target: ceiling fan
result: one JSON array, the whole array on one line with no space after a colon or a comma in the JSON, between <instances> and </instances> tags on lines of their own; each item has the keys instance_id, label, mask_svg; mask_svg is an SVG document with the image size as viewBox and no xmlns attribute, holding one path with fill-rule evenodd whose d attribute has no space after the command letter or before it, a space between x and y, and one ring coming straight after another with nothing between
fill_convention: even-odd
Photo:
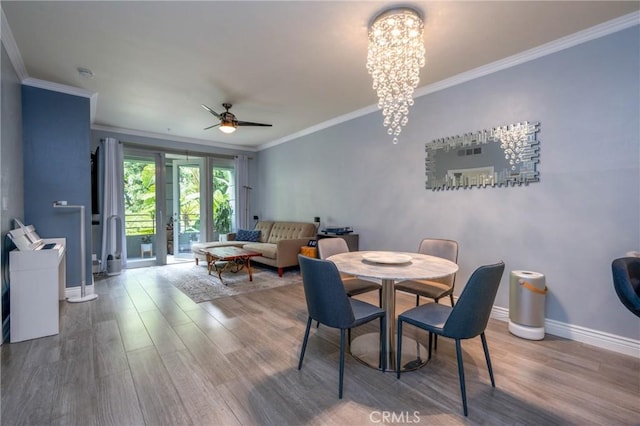
<instances>
[{"instance_id":1,"label":"ceiling fan","mask_svg":"<svg viewBox=\"0 0 640 426\"><path fill-rule=\"evenodd\" d=\"M271 127L271 124L257 123L253 122L241 121L237 120L237 119L233 113L229 112L229 110L233 105L229 103L223 103L222 106L227 110L219 114L206 105L202 104L202 107L213 115L220 120L220 123L207 127L204 130L210 129L214 127L220 126L220 130L225 133L233 133L238 126L250 126Z\"/></svg>"}]
</instances>

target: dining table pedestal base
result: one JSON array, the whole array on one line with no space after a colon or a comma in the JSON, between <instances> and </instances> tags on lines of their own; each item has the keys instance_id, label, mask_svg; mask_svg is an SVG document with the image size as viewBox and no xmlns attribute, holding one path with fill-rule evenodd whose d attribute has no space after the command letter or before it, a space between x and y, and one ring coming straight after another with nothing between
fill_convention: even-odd
<instances>
[{"instance_id":1,"label":"dining table pedestal base","mask_svg":"<svg viewBox=\"0 0 640 426\"><path fill-rule=\"evenodd\" d=\"M380 337L378 333L368 333L359 336L353 339L350 346L350 352L353 357L364 365L381 370L379 363L380 355ZM402 347L401 371L410 371L415 370L425 365L428 360L428 351L426 347L417 341L407 336L403 336ZM387 359L386 372L396 372L397 354L395 347L387 351Z\"/></svg>"},{"instance_id":2,"label":"dining table pedestal base","mask_svg":"<svg viewBox=\"0 0 640 426\"><path fill-rule=\"evenodd\" d=\"M395 281L426 279L434 279L448 276L457 272L459 266L448 260L433 256L416 253L400 252L365 251L363 252L348 252L331 255L326 259L332 261L340 272L361 278L368 279L381 280L382 289L381 300L381 307L386 313L385 329L387 354L386 371L396 371L396 331L397 317L395 303ZM370 335L362 335L352 340L350 349L351 355L366 365L380 369L379 360L380 348L378 332ZM425 347L409 337L403 336L402 353L403 357L400 363L401 371L415 370L427 363L428 351Z\"/></svg>"}]
</instances>

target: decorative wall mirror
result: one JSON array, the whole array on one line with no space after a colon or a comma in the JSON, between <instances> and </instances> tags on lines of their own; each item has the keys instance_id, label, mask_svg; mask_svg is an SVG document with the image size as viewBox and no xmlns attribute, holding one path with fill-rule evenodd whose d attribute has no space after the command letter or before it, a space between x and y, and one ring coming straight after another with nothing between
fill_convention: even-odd
<instances>
[{"instance_id":1,"label":"decorative wall mirror","mask_svg":"<svg viewBox=\"0 0 640 426\"><path fill-rule=\"evenodd\" d=\"M476 187L519 185L540 181L537 166L539 162L539 142L536 138L536 134L539 130L539 123L526 122L497 127L491 130L483 130L458 136L437 139L425 145L426 159L425 157L426 189L439 190Z\"/></svg>"}]
</instances>

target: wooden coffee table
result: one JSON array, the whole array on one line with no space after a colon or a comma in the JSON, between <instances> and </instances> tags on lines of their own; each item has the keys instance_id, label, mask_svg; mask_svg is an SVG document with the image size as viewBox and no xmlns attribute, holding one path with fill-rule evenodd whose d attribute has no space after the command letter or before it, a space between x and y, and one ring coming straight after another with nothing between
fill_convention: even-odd
<instances>
[{"instance_id":1,"label":"wooden coffee table","mask_svg":"<svg viewBox=\"0 0 640 426\"><path fill-rule=\"evenodd\" d=\"M246 267L249 275L249 281L252 281L252 273L250 263L250 257L261 256L261 253L247 250L237 247L229 246L227 247L221 247L205 249L206 254L208 275L211 274L212 269L215 269L220 280L224 284L221 274L228 271L231 272L236 273Z\"/></svg>"}]
</instances>

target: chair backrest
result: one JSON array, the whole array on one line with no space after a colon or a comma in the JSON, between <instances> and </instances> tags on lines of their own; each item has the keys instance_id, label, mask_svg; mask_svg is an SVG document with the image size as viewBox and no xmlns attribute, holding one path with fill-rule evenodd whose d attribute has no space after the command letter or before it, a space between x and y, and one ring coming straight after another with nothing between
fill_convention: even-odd
<instances>
[{"instance_id":1,"label":"chair backrest","mask_svg":"<svg viewBox=\"0 0 640 426\"><path fill-rule=\"evenodd\" d=\"M348 328L355 320L353 311L345 290L338 270L334 263L329 261L298 255L304 290L309 316L313 319L328 326L336 328Z\"/></svg>"},{"instance_id":2,"label":"chair backrest","mask_svg":"<svg viewBox=\"0 0 640 426\"><path fill-rule=\"evenodd\" d=\"M335 237L336 238L322 238L317 241L318 252L320 259L325 259L333 255L343 253L349 252L348 246L346 242L343 238Z\"/></svg>"},{"instance_id":3,"label":"chair backrest","mask_svg":"<svg viewBox=\"0 0 640 426\"><path fill-rule=\"evenodd\" d=\"M434 239L428 238L422 240L419 246L418 253L440 257L451 261L457 264L458 252L458 244L456 241L445 239ZM453 288L455 281L455 274L454 274L445 277L429 280L445 284Z\"/></svg>"},{"instance_id":4,"label":"chair backrest","mask_svg":"<svg viewBox=\"0 0 640 426\"><path fill-rule=\"evenodd\" d=\"M503 262L496 263L498 264L481 266L473 272L448 318L443 328L443 334L448 337L465 339L474 337L480 334L485 330L503 273L505 266Z\"/></svg>"},{"instance_id":5,"label":"chair backrest","mask_svg":"<svg viewBox=\"0 0 640 426\"><path fill-rule=\"evenodd\" d=\"M640 317L640 258L636 257L627 257L616 259L612 263L612 270L614 286L616 293L621 301L631 312Z\"/></svg>"}]
</instances>

